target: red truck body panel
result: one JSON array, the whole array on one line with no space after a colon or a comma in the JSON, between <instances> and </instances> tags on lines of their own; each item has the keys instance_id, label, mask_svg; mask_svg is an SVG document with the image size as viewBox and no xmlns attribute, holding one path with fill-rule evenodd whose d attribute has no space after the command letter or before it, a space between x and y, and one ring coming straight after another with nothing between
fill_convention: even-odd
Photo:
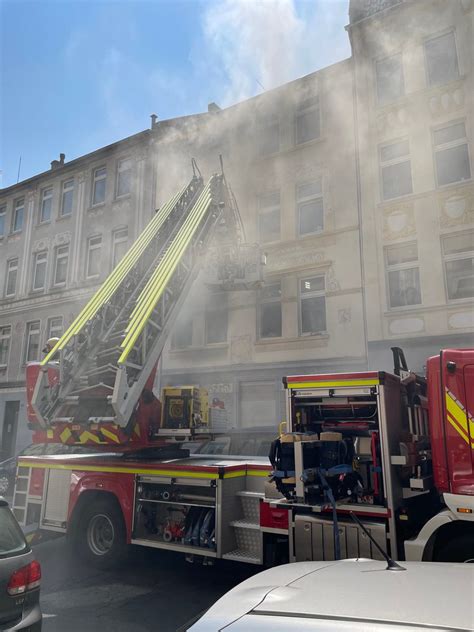
<instances>
[{"instance_id":1,"label":"red truck body panel","mask_svg":"<svg viewBox=\"0 0 474 632\"><path fill-rule=\"evenodd\" d=\"M134 474L80 471L73 470L71 474L71 482L68 512L68 523L70 520L74 509L81 494L87 491L96 491L113 493L119 503L123 513L126 530L127 543L130 543L131 539L133 518L134 484Z\"/></svg>"},{"instance_id":2,"label":"red truck body panel","mask_svg":"<svg viewBox=\"0 0 474 632\"><path fill-rule=\"evenodd\" d=\"M429 421L433 462L433 470L435 486L440 493L448 493L474 495L474 365L474 350L470 349L459 350L445 349L437 356L429 358L427 365Z\"/></svg>"}]
</instances>

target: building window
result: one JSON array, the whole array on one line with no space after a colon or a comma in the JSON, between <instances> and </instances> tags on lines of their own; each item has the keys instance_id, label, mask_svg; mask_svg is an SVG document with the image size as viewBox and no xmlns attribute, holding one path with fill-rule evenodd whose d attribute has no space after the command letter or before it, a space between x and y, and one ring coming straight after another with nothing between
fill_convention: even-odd
<instances>
[{"instance_id":1,"label":"building window","mask_svg":"<svg viewBox=\"0 0 474 632\"><path fill-rule=\"evenodd\" d=\"M428 82L430 86L440 85L459 78L459 71L455 40L453 32L446 34L429 40L425 42L425 54L427 69Z\"/></svg>"},{"instance_id":2,"label":"building window","mask_svg":"<svg viewBox=\"0 0 474 632\"><path fill-rule=\"evenodd\" d=\"M52 317L48 319L47 326L47 335L46 340L49 340L51 338L61 338L63 331L63 319L62 315L57 317Z\"/></svg>"},{"instance_id":3,"label":"building window","mask_svg":"<svg viewBox=\"0 0 474 632\"><path fill-rule=\"evenodd\" d=\"M64 182L62 186L62 193L61 206L60 213L62 217L68 216L72 214L73 205L74 185L74 179L71 179Z\"/></svg>"},{"instance_id":4,"label":"building window","mask_svg":"<svg viewBox=\"0 0 474 632\"><path fill-rule=\"evenodd\" d=\"M324 217L322 182L316 182L298 185L296 189L298 221L298 232L300 236L323 231Z\"/></svg>"},{"instance_id":5,"label":"building window","mask_svg":"<svg viewBox=\"0 0 474 632\"><path fill-rule=\"evenodd\" d=\"M317 276L315 277L300 280L300 331L302 335L309 334L321 333L326 331L326 310L325 287L325 276Z\"/></svg>"},{"instance_id":6,"label":"building window","mask_svg":"<svg viewBox=\"0 0 474 632\"><path fill-rule=\"evenodd\" d=\"M113 240L112 263L112 267L115 268L121 260L127 251L128 241L128 228L123 228L125 229L120 229L113 232Z\"/></svg>"},{"instance_id":7,"label":"building window","mask_svg":"<svg viewBox=\"0 0 474 632\"><path fill-rule=\"evenodd\" d=\"M20 232L22 230L24 218L24 197L15 201L14 205L14 209L12 227L12 233Z\"/></svg>"},{"instance_id":8,"label":"building window","mask_svg":"<svg viewBox=\"0 0 474 632\"><path fill-rule=\"evenodd\" d=\"M282 336L282 317L281 294L281 282L265 284L260 291L258 299L258 334L259 338L273 338Z\"/></svg>"},{"instance_id":9,"label":"building window","mask_svg":"<svg viewBox=\"0 0 474 632\"><path fill-rule=\"evenodd\" d=\"M311 97L300 103L297 109L295 121L296 125L296 144L304 143L316 139L320 137L320 112L319 97Z\"/></svg>"},{"instance_id":10,"label":"building window","mask_svg":"<svg viewBox=\"0 0 474 632\"><path fill-rule=\"evenodd\" d=\"M273 192L259 196L258 201L258 224L259 242L264 243L271 242L280 240L280 192Z\"/></svg>"},{"instance_id":11,"label":"building window","mask_svg":"<svg viewBox=\"0 0 474 632\"><path fill-rule=\"evenodd\" d=\"M172 337L172 347L175 349L183 349L192 346L193 322L192 318L189 316L184 316L179 319L177 323L176 328Z\"/></svg>"},{"instance_id":12,"label":"building window","mask_svg":"<svg viewBox=\"0 0 474 632\"><path fill-rule=\"evenodd\" d=\"M259 142L259 153L263 156L278 152L280 148L280 129L278 115L273 114L261 119L259 123L259 130L258 134Z\"/></svg>"},{"instance_id":13,"label":"building window","mask_svg":"<svg viewBox=\"0 0 474 632\"><path fill-rule=\"evenodd\" d=\"M40 217L39 219L40 223L49 222L51 219L53 189L50 187L42 191L40 211Z\"/></svg>"},{"instance_id":14,"label":"building window","mask_svg":"<svg viewBox=\"0 0 474 632\"><path fill-rule=\"evenodd\" d=\"M39 360L38 359L39 350L40 344L40 321L35 321L27 323L26 334L26 339L24 361L25 363Z\"/></svg>"},{"instance_id":15,"label":"building window","mask_svg":"<svg viewBox=\"0 0 474 632\"><path fill-rule=\"evenodd\" d=\"M131 159L122 159L118 161L117 168L116 198L118 197L129 194L131 190L132 163Z\"/></svg>"},{"instance_id":16,"label":"building window","mask_svg":"<svg viewBox=\"0 0 474 632\"><path fill-rule=\"evenodd\" d=\"M471 175L469 155L465 127L464 123L460 122L433 131L433 137L437 182L439 186L447 185L453 183L470 179Z\"/></svg>"},{"instance_id":17,"label":"building window","mask_svg":"<svg viewBox=\"0 0 474 632\"><path fill-rule=\"evenodd\" d=\"M474 298L474 231L467 231L461 234L447 236L442 239L446 285L448 299L451 300L470 298Z\"/></svg>"},{"instance_id":18,"label":"building window","mask_svg":"<svg viewBox=\"0 0 474 632\"><path fill-rule=\"evenodd\" d=\"M388 283L389 307L394 308L403 307L421 304L421 294L418 259L417 244L415 242L406 244L390 246L385 249L385 255Z\"/></svg>"},{"instance_id":19,"label":"building window","mask_svg":"<svg viewBox=\"0 0 474 632\"><path fill-rule=\"evenodd\" d=\"M67 276L69 253L69 245L65 245L56 247L55 256L54 283L55 286L60 285L64 285L67 280Z\"/></svg>"},{"instance_id":20,"label":"building window","mask_svg":"<svg viewBox=\"0 0 474 632\"><path fill-rule=\"evenodd\" d=\"M95 170L93 176L93 184L92 201L92 205L96 205L105 202L107 172L106 167L102 167Z\"/></svg>"},{"instance_id":21,"label":"building window","mask_svg":"<svg viewBox=\"0 0 474 632\"><path fill-rule=\"evenodd\" d=\"M402 58L402 54L397 54L376 62L376 75L377 97L379 105L384 105L395 101L404 95L405 91Z\"/></svg>"},{"instance_id":22,"label":"building window","mask_svg":"<svg viewBox=\"0 0 474 632\"><path fill-rule=\"evenodd\" d=\"M2 238L5 234L5 229L6 209L6 205L2 205L4 206L0 206L0 238Z\"/></svg>"},{"instance_id":23,"label":"building window","mask_svg":"<svg viewBox=\"0 0 474 632\"><path fill-rule=\"evenodd\" d=\"M409 155L409 145L408 141L401 141L389 145L385 145L379 148L382 184L382 191L383 199L387 200L412 193L411 161Z\"/></svg>"},{"instance_id":24,"label":"building window","mask_svg":"<svg viewBox=\"0 0 474 632\"><path fill-rule=\"evenodd\" d=\"M8 297L14 296L16 292L16 287L18 271L18 258L8 260L7 265L6 277L5 292L5 296Z\"/></svg>"},{"instance_id":25,"label":"building window","mask_svg":"<svg viewBox=\"0 0 474 632\"><path fill-rule=\"evenodd\" d=\"M86 277L89 278L97 277L100 275L101 259L102 238L101 234L90 238L89 237L88 244L87 252L86 273Z\"/></svg>"},{"instance_id":26,"label":"building window","mask_svg":"<svg viewBox=\"0 0 474 632\"><path fill-rule=\"evenodd\" d=\"M43 251L35 254L34 257L33 269L32 286L33 291L40 290L44 289L46 282L47 260L47 252Z\"/></svg>"},{"instance_id":27,"label":"building window","mask_svg":"<svg viewBox=\"0 0 474 632\"><path fill-rule=\"evenodd\" d=\"M228 319L227 298L225 294L220 294L215 296L210 300L205 312L205 328L206 344L221 343L227 341L228 323Z\"/></svg>"},{"instance_id":28,"label":"building window","mask_svg":"<svg viewBox=\"0 0 474 632\"><path fill-rule=\"evenodd\" d=\"M11 326L0 326L0 367L6 367L8 363L10 347L11 337Z\"/></svg>"},{"instance_id":29,"label":"building window","mask_svg":"<svg viewBox=\"0 0 474 632\"><path fill-rule=\"evenodd\" d=\"M242 428L257 428L263 426L272 426L276 428L278 416L277 411L277 403L279 396L279 392L274 382L247 382L240 384L239 392L240 398L240 424Z\"/></svg>"}]
</instances>

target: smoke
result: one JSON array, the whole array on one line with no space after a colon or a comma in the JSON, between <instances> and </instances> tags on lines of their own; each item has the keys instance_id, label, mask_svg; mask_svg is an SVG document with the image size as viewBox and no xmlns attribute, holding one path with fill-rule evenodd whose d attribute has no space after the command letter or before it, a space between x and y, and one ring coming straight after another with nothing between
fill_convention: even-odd
<instances>
[{"instance_id":1,"label":"smoke","mask_svg":"<svg viewBox=\"0 0 474 632\"><path fill-rule=\"evenodd\" d=\"M305 3L298 13L295 0L252 1L248 0L225 0L221 2L210 4L204 14L202 26L207 50L203 66L214 71L221 81L219 101L222 105L228 105L249 97L263 90L268 90L341 59L350 54L347 38L341 31L341 14L347 15L347 2L338 1ZM339 34L334 41L334 33Z\"/></svg>"}]
</instances>

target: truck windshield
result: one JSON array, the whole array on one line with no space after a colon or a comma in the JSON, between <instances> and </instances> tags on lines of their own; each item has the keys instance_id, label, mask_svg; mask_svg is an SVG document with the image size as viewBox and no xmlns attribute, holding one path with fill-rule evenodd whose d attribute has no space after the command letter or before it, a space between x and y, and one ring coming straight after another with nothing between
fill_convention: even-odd
<instances>
[{"instance_id":1,"label":"truck windshield","mask_svg":"<svg viewBox=\"0 0 474 632\"><path fill-rule=\"evenodd\" d=\"M4 504L0 504L0 558L10 557L24 553L28 550L28 545L21 530L8 505Z\"/></svg>"}]
</instances>

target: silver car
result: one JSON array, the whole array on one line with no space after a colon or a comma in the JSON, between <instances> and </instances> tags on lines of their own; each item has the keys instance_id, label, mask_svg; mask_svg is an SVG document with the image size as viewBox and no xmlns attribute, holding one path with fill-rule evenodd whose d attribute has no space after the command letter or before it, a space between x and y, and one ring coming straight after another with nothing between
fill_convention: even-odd
<instances>
[{"instance_id":1,"label":"silver car","mask_svg":"<svg viewBox=\"0 0 474 632\"><path fill-rule=\"evenodd\" d=\"M364 559L324 562L301 562L276 567L262 572L236 586L214 604L201 619L190 628L193 632L216 632L223 629L227 632L293 631L330 632L397 632L410 630L451 631L474 631L474 564L465 564L402 562L404 571L387 570L387 562Z\"/></svg>"},{"instance_id":2,"label":"silver car","mask_svg":"<svg viewBox=\"0 0 474 632\"><path fill-rule=\"evenodd\" d=\"M41 569L25 539L24 535L6 501L0 497L0 630L7 632L23 631L28 632L41 632L42 616L39 603Z\"/></svg>"}]
</instances>

